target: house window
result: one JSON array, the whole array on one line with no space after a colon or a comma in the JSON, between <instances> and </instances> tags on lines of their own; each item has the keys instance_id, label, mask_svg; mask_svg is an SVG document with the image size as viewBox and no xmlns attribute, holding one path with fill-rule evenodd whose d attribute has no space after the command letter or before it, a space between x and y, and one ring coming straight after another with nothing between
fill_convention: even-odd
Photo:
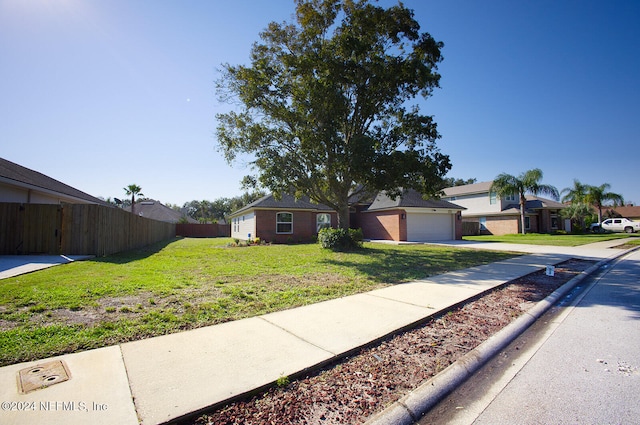
<instances>
[{"instance_id":1,"label":"house window","mask_svg":"<svg viewBox=\"0 0 640 425\"><path fill-rule=\"evenodd\" d=\"M531 217L527 216L525 218L525 228L526 230L530 230L530 218Z\"/></svg>"},{"instance_id":2,"label":"house window","mask_svg":"<svg viewBox=\"0 0 640 425\"><path fill-rule=\"evenodd\" d=\"M479 220L480 229L481 231L485 231L487 230L486 225L486 217L480 217Z\"/></svg>"},{"instance_id":3,"label":"house window","mask_svg":"<svg viewBox=\"0 0 640 425\"><path fill-rule=\"evenodd\" d=\"M326 213L321 213L323 214L317 214L316 219L316 223L317 227L316 231L318 232L322 229L331 227L331 218L330 214Z\"/></svg>"},{"instance_id":4,"label":"house window","mask_svg":"<svg viewBox=\"0 0 640 425\"><path fill-rule=\"evenodd\" d=\"M293 234L293 217L292 213L286 212L281 212L276 214L276 234Z\"/></svg>"},{"instance_id":5,"label":"house window","mask_svg":"<svg viewBox=\"0 0 640 425\"><path fill-rule=\"evenodd\" d=\"M505 197L505 201L509 201L514 202L516 201L516 197L513 193L506 196Z\"/></svg>"},{"instance_id":6,"label":"house window","mask_svg":"<svg viewBox=\"0 0 640 425\"><path fill-rule=\"evenodd\" d=\"M490 203L491 205L495 205L497 202L497 196L495 192L490 192L489 195L490 199Z\"/></svg>"},{"instance_id":7,"label":"house window","mask_svg":"<svg viewBox=\"0 0 640 425\"><path fill-rule=\"evenodd\" d=\"M558 216L556 215L551 215L551 228L555 230L558 229Z\"/></svg>"}]
</instances>

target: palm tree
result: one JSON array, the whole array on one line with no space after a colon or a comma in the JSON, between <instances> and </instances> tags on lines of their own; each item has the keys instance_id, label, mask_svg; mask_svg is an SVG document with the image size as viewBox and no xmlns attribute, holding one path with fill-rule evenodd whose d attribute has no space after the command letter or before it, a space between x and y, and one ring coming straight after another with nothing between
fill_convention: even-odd
<instances>
[{"instance_id":1,"label":"palm tree","mask_svg":"<svg viewBox=\"0 0 640 425\"><path fill-rule=\"evenodd\" d=\"M563 188L560 194L566 193L566 195L562 197L562 202L580 203L584 203L585 199L590 187L589 185L582 184L579 180L575 179L573 181L574 185L573 188Z\"/></svg>"},{"instance_id":2,"label":"palm tree","mask_svg":"<svg viewBox=\"0 0 640 425\"><path fill-rule=\"evenodd\" d=\"M515 194L519 194L519 198L521 221L521 233L525 235L525 213L526 199L525 194L530 193L536 196L539 194L546 194L552 196L556 201L559 197L558 190L553 186L539 183L543 176L542 170L536 168L525 172L517 177L504 173L498 175L492 184L490 191L495 192L497 196L504 197Z\"/></svg>"},{"instance_id":3,"label":"palm tree","mask_svg":"<svg viewBox=\"0 0 640 425\"><path fill-rule=\"evenodd\" d=\"M131 212L134 213L135 198L136 196L140 197L145 195L141 193L141 187L135 184L132 184L124 188L126 195L131 196Z\"/></svg>"},{"instance_id":4,"label":"palm tree","mask_svg":"<svg viewBox=\"0 0 640 425\"><path fill-rule=\"evenodd\" d=\"M598 211L598 223L602 223L602 212L603 202L609 201L613 201L614 206L618 204L623 206L624 202L622 195L610 192L607 191L610 187L609 183L605 183L599 186L589 186L585 201L597 207Z\"/></svg>"},{"instance_id":5,"label":"palm tree","mask_svg":"<svg viewBox=\"0 0 640 425\"><path fill-rule=\"evenodd\" d=\"M562 217L570 219L574 226L574 230L577 231L582 232L586 230L586 218L592 216L594 213L593 207L587 203L581 202L576 202L562 209L561 213L560 213Z\"/></svg>"}]
</instances>

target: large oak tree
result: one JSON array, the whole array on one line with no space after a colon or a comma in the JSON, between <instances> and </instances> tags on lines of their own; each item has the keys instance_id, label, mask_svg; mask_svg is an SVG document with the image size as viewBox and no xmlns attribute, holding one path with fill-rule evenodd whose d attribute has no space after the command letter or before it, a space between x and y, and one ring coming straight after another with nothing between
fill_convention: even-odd
<instances>
[{"instance_id":1,"label":"large oak tree","mask_svg":"<svg viewBox=\"0 0 640 425\"><path fill-rule=\"evenodd\" d=\"M435 195L442 186L442 178L451 167L449 157L441 153L435 143L439 137L433 117L420 113L416 100L428 97L439 84L440 75L436 72L443 44L421 30L412 12L401 4L385 9L361 0L296 0L295 23L270 23L253 46L249 66L224 64L217 86L221 101L239 101L237 110L217 115L218 147L230 164L240 155L248 155L262 185L276 194L293 193L298 196L306 195L337 210L340 228L349 226L349 198L359 192L386 190L393 196L408 188L418 189L426 196Z\"/></svg>"}]
</instances>

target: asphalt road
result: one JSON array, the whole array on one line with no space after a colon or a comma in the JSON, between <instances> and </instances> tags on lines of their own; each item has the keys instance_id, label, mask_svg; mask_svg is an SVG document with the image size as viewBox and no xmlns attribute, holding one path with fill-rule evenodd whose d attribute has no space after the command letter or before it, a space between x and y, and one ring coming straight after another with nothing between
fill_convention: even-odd
<instances>
[{"instance_id":1,"label":"asphalt road","mask_svg":"<svg viewBox=\"0 0 640 425\"><path fill-rule=\"evenodd\" d=\"M419 424L480 424L640 424L640 251L636 251L607 266L585 281L559 304L553 308L520 337L457 390L434 408L421 420Z\"/></svg>"}]
</instances>

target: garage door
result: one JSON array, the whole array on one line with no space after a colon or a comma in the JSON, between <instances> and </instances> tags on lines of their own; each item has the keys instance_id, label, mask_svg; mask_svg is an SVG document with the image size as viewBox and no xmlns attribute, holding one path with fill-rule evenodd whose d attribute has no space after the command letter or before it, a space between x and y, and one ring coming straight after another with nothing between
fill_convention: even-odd
<instances>
[{"instance_id":1,"label":"garage door","mask_svg":"<svg viewBox=\"0 0 640 425\"><path fill-rule=\"evenodd\" d=\"M453 215L448 214L407 213L407 241L426 241L449 240L454 239L453 232Z\"/></svg>"}]
</instances>

